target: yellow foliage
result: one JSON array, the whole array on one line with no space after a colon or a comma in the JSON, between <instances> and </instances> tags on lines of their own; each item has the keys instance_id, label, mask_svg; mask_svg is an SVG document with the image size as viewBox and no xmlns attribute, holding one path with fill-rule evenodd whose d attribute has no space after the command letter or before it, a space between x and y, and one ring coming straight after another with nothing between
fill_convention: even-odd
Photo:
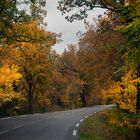
<instances>
[{"instance_id":1,"label":"yellow foliage","mask_svg":"<svg viewBox=\"0 0 140 140\"><path fill-rule=\"evenodd\" d=\"M15 81L19 81L19 79L23 76L19 73L18 72L18 68L15 66L14 65L10 67L8 66L9 65L5 66L1 68L0 69L0 85L4 85L10 87L13 82Z\"/></svg>"},{"instance_id":2,"label":"yellow foliage","mask_svg":"<svg viewBox=\"0 0 140 140\"><path fill-rule=\"evenodd\" d=\"M112 99L114 103L116 103L119 108L123 110L127 110L129 112L134 112L132 113L136 112L136 98L137 90L136 85L138 81L139 83L139 78L136 77L132 71L128 72L123 78L122 76L122 81L120 82L112 82L112 85L109 90L106 91L106 99Z\"/></svg>"},{"instance_id":3,"label":"yellow foliage","mask_svg":"<svg viewBox=\"0 0 140 140\"><path fill-rule=\"evenodd\" d=\"M43 42L48 45L50 46L55 44L56 42L56 34L51 32L46 31L42 28L39 26L38 22L34 21L33 21L29 23L18 24L14 24L13 27L13 32L11 32L11 39L13 35L17 37L16 40L14 37L13 39L15 44L15 41L20 42L28 42L32 43L30 42L38 43L42 42L43 44Z\"/></svg>"},{"instance_id":4,"label":"yellow foliage","mask_svg":"<svg viewBox=\"0 0 140 140\"><path fill-rule=\"evenodd\" d=\"M15 83L19 82L19 79L23 77L22 76L18 71L18 67L14 66L16 65L10 66L7 65L0 68L0 107L3 103L4 104L8 102L10 102L14 99L18 99L23 98L20 96L22 95L18 93L18 94L13 91L13 87L12 86L14 81Z\"/></svg>"},{"instance_id":5,"label":"yellow foliage","mask_svg":"<svg viewBox=\"0 0 140 140\"><path fill-rule=\"evenodd\" d=\"M130 116L125 114L122 112L121 113L116 111L114 112L112 112L111 115L109 122L110 124L115 125L119 127L125 127L125 126L136 129L139 128L140 128L140 120L138 117L137 119L133 117L130 117L131 115Z\"/></svg>"},{"instance_id":6,"label":"yellow foliage","mask_svg":"<svg viewBox=\"0 0 140 140\"><path fill-rule=\"evenodd\" d=\"M125 126L131 127L132 128L136 128L140 127L140 119L133 116L137 115L136 114L136 106L137 88L137 83L140 83L140 78L138 77L136 77L135 73L131 71L130 71L125 75L123 76L121 81L119 82L112 82L112 85L109 90L104 91L106 100L107 99L110 99L116 104L119 111L113 112L112 117L111 115L110 123L116 125L120 127ZM122 111L121 113L119 112L120 110Z\"/></svg>"}]
</instances>

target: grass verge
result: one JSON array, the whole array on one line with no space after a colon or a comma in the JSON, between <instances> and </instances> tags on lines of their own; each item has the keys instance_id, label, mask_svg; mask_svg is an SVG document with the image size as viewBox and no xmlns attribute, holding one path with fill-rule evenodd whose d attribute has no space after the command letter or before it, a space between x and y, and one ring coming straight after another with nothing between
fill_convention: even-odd
<instances>
[{"instance_id":1,"label":"grass verge","mask_svg":"<svg viewBox=\"0 0 140 140\"><path fill-rule=\"evenodd\" d=\"M80 128L80 140L134 140L135 138L135 133L134 129L127 128L125 127L119 128L115 126L109 124L109 114L110 114L108 110L104 111L102 111L95 114L91 116L85 120L84 121L81 125Z\"/></svg>"}]
</instances>

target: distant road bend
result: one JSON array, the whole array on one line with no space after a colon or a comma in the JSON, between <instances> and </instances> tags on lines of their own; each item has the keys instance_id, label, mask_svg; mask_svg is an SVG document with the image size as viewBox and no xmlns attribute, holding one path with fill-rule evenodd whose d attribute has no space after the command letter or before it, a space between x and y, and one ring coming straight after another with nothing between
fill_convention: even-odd
<instances>
[{"instance_id":1,"label":"distant road bend","mask_svg":"<svg viewBox=\"0 0 140 140\"><path fill-rule=\"evenodd\" d=\"M84 108L65 111L47 113L37 114L28 115L24 115L13 117L1 118L0 121L0 140L77 140L79 139L78 134L79 126L82 121L90 115L97 112L98 111L111 108L114 105L99 105L97 106Z\"/></svg>"}]
</instances>

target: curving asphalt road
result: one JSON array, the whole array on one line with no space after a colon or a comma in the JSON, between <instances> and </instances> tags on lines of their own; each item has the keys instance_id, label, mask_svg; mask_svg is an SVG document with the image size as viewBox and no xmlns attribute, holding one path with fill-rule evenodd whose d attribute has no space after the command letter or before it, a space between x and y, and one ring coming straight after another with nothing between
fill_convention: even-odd
<instances>
[{"instance_id":1,"label":"curving asphalt road","mask_svg":"<svg viewBox=\"0 0 140 140\"><path fill-rule=\"evenodd\" d=\"M114 105L100 105L98 106L90 107L65 111L47 113L28 115L23 115L14 117L2 118L0 120L0 140L77 140L79 139L78 134L79 126L82 121L90 115L97 112L98 111L111 108Z\"/></svg>"}]
</instances>

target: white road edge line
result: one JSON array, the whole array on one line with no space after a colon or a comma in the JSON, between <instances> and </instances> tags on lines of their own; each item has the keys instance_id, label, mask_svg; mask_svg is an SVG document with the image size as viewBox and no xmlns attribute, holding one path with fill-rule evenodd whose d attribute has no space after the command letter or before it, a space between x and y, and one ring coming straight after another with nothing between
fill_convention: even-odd
<instances>
[{"instance_id":1,"label":"white road edge line","mask_svg":"<svg viewBox=\"0 0 140 140\"><path fill-rule=\"evenodd\" d=\"M84 119L81 119L80 122L83 122Z\"/></svg>"},{"instance_id":2,"label":"white road edge line","mask_svg":"<svg viewBox=\"0 0 140 140\"><path fill-rule=\"evenodd\" d=\"M79 127L80 124L78 123L77 122L76 127Z\"/></svg>"},{"instance_id":3,"label":"white road edge line","mask_svg":"<svg viewBox=\"0 0 140 140\"><path fill-rule=\"evenodd\" d=\"M11 130L6 130L2 132L0 132L0 135L8 132L9 131Z\"/></svg>"},{"instance_id":4,"label":"white road edge line","mask_svg":"<svg viewBox=\"0 0 140 140\"><path fill-rule=\"evenodd\" d=\"M35 115L39 115L41 113L35 113L37 114L32 114Z\"/></svg>"},{"instance_id":5,"label":"white road edge line","mask_svg":"<svg viewBox=\"0 0 140 140\"><path fill-rule=\"evenodd\" d=\"M21 125L13 128L10 129L13 130L23 127L25 125Z\"/></svg>"},{"instance_id":6,"label":"white road edge line","mask_svg":"<svg viewBox=\"0 0 140 140\"><path fill-rule=\"evenodd\" d=\"M19 115L21 116L17 116L20 117L24 117L29 115Z\"/></svg>"},{"instance_id":7,"label":"white road edge line","mask_svg":"<svg viewBox=\"0 0 140 140\"><path fill-rule=\"evenodd\" d=\"M1 120L10 119L12 117L4 117L6 118L1 118Z\"/></svg>"},{"instance_id":8,"label":"white road edge line","mask_svg":"<svg viewBox=\"0 0 140 140\"><path fill-rule=\"evenodd\" d=\"M47 117L49 118L42 119L28 123L25 123L21 125L14 127L4 131L0 132L0 135L8 132L12 130L14 130L25 126L26 125L34 124L34 123L38 122L52 118L53 117ZM23 116L23 115L22 114L22 116Z\"/></svg>"},{"instance_id":9,"label":"white road edge line","mask_svg":"<svg viewBox=\"0 0 140 140\"><path fill-rule=\"evenodd\" d=\"M73 136L76 136L77 135L77 131L75 130L73 130Z\"/></svg>"}]
</instances>

